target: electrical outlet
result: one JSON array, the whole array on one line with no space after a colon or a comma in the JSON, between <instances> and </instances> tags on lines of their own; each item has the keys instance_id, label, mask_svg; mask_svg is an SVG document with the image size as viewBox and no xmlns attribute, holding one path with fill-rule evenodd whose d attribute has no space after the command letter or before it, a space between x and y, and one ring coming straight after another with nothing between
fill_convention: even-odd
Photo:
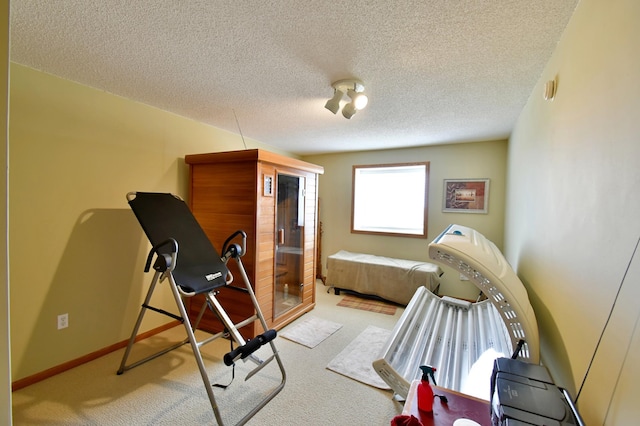
<instances>
[{"instance_id":1,"label":"electrical outlet","mask_svg":"<svg viewBox=\"0 0 640 426\"><path fill-rule=\"evenodd\" d=\"M59 330L62 329L67 328L69 324L68 319L68 314L66 313L64 314L58 315L57 320L57 327Z\"/></svg>"}]
</instances>

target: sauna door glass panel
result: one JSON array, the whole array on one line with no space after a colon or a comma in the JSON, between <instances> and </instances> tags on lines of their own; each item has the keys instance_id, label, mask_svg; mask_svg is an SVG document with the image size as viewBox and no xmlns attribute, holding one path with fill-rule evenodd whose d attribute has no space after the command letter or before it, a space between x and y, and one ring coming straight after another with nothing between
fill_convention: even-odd
<instances>
[{"instance_id":1,"label":"sauna door glass panel","mask_svg":"<svg viewBox=\"0 0 640 426\"><path fill-rule=\"evenodd\" d=\"M278 317L289 310L302 303L303 287L303 251L304 243L303 239L304 231L304 177L281 174L277 174L276 232L274 306L274 317Z\"/></svg>"}]
</instances>

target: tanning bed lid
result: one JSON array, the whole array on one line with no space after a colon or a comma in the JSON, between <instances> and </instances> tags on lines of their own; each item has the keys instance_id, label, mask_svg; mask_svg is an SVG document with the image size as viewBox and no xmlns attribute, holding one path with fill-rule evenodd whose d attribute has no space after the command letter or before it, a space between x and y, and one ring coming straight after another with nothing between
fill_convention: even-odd
<instances>
[{"instance_id":1,"label":"tanning bed lid","mask_svg":"<svg viewBox=\"0 0 640 426\"><path fill-rule=\"evenodd\" d=\"M519 357L535 364L539 363L539 341L538 330L535 315L529 301L526 289L496 245L474 229L460 225L452 224L439 235L429 246L429 257L440 264L451 267L465 276L483 292L497 309L507 328L514 348L516 348L520 340L525 340Z\"/></svg>"}]
</instances>

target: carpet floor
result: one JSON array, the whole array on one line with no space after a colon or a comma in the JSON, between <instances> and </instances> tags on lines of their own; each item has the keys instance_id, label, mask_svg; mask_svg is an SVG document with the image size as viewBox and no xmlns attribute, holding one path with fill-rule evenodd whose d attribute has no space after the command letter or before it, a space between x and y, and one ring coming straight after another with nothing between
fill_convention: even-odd
<instances>
[{"instance_id":1,"label":"carpet floor","mask_svg":"<svg viewBox=\"0 0 640 426\"><path fill-rule=\"evenodd\" d=\"M189 345L186 345L120 375L116 374L124 350L120 350L12 393L13 423L17 425L186 425L215 424L215 419ZM317 281L316 308L280 331L284 332L310 316L343 324L313 349L278 336L275 341L286 371L286 383L283 390L249 421L248 425L329 425L333 424L376 425L389 425L391 419L402 411L402 405L392 399L392 392L372 387L327 369L327 365L369 326L391 330L404 310L400 307L393 316L356 309L347 309L336 306L341 297L326 292L327 288ZM226 390L216 389L215 394L225 424L234 424L251 408L252 404L280 382L277 366L273 362L250 379L245 381L246 373L254 367L252 363L237 362L235 378ZM203 355L212 383L230 383L232 370L223 364L222 357L229 349L227 340L219 340L202 348ZM184 330L179 326L141 342L143 348L149 350L183 338Z\"/></svg>"}]
</instances>

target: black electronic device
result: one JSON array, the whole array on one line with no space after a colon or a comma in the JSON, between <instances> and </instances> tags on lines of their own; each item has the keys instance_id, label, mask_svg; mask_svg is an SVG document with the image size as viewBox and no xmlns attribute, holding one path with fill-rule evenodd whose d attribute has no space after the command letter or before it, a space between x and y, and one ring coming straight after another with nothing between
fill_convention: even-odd
<instances>
[{"instance_id":1,"label":"black electronic device","mask_svg":"<svg viewBox=\"0 0 640 426\"><path fill-rule=\"evenodd\" d=\"M565 391L555 385L548 372L544 366L528 363L516 359L504 358L497 358L494 363L494 367L491 379L491 413L492 425L499 426L543 425L552 426L583 425L580 417Z\"/></svg>"}]
</instances>

